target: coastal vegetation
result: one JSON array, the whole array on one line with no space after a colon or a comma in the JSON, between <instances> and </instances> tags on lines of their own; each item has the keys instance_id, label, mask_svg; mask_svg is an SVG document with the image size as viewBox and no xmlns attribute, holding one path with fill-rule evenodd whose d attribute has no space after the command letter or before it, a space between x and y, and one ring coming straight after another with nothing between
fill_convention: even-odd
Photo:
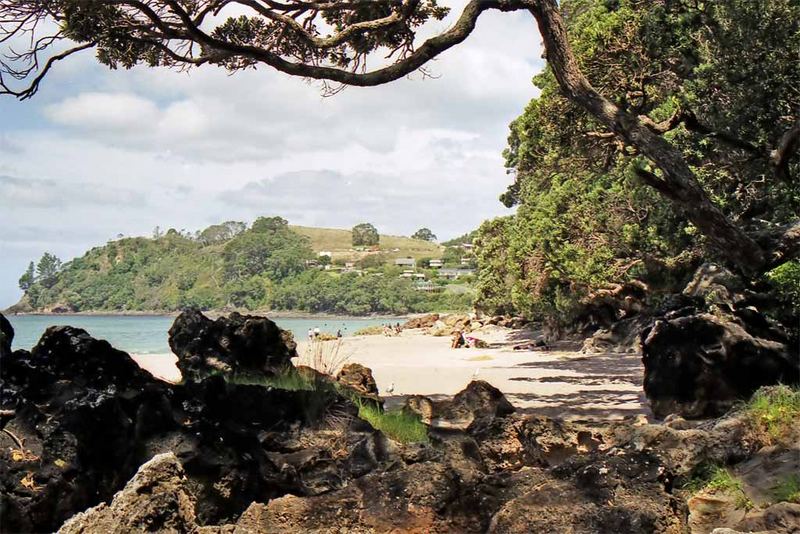
<instances>
[{"instance_id":1,"label":"coastal vegetation","mask_svg":"<svg viewBox=\"0 0 800 534\"><path fill-rule=\"evenodd\" d=\"M800 264L787 253L774 256L775 260L750 269L744 254L732 253L733 247L725 247L684 208L675 210L675 194L652 154L634 140L611 129L562 88L559 71L552 64L533 80L541 92L512 124L504 159L515 180L500 199L509 207L517 207L516 215L485 222L477 233L478 306L489 312L518 312L568 325L580 311L582 302L596 290L639 279L656 292L676 290L702 261L720 261L731 265L794 306L797 314ZM797 128L799 72L797 50L800 45L800 5L781 0L753 2L729 0L693 6L676 2L571 0L562 2L570 44L582 72L598 87L613 88L614 105L634 115L673 147L722 214L740 228L765 232L796 222L800 208L799 160L787 158L779 169L769 150Z\"/></svg>"},{"instance_id":2,"label":"coastal vegetation","mask_svg":"<svg viewBox=\"0 0 800 534\"><path fill-rule=\"evenodd\" d=\"M347 249L357 259L349 268L344 258L340 234L351 235L348 231L291 227L280 217L261 217L249 227L243 222L224 222L192 234L171 229L164 233L154 232L153 237L123 238L92 249L83 256L64 263L48 252L42 257L34 273L32 263L20 280L20 287L26 292L20 310L93 311L174 311L190 305L205 310L226 308L288 310L356 315L465 310L472 305L473 293L462 282L436 280L437 291L420 291L413 280L400 277L401 270L391 260L404 254L408 256L435 255L441 250L437 245L410 238L387 238L388 250L381 235L377 250L367 253ZM436 279L436 271L426 270L425 277ZM319 251L328 251L337 257L320 256Z\"/></svg>"}]
</instances>

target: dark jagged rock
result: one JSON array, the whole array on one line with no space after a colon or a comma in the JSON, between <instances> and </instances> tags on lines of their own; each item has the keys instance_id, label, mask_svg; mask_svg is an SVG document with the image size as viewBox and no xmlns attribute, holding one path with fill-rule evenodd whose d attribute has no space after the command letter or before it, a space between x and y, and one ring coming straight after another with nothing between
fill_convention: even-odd
<instances>
[{"instance_id":1,"label":"dark jagged rock","mask_svg":"<svg viewBox=\"0 0 800 534\"><path fill-rule=\"evenodd\" d=\"M370 369L358 363L348 363L342 367L336 377L337 382L341 385L352 391L361 398L370 400L382 405L377 385Z\"/></svg>"},{"instance_id":2,"label":"dark jagged rock","mask_svg":"<svg viewBox=\"0 0 800 534\"><path fill-rule=\"evenodd\" d=\"M674 412L688 418L712 417L721 415L731 408L735 402L747 398L759 387L781 383L796 384L800 382L800 362L797 341L790 338L780 324L769 318L752 304L765 302L764 297L749 289L734 273L713 264L704 264L697 271L681 295L673 299L672 308L663 306L653 324L641 332L643 359L645 368L644 389L655 415L661 418Z\"/></svg>"},{"instance_id":3,"label":"dark jagged rock","mask_svg":"<svg viewBox=\"0 0 800 534\"><path fill-rule=\"evenodd\" d=\"M195 309L189 309L182 312L176 319L169 331L169 345L178 358L177 365L186 381L198 381L211 374L251 374L272 376L277 372L291 365L291 358L296 356L296 344L290 332L282 330L272 321L264 317L244 315L235 312L226 317L211 320Z\"/></svg>"},{"instance_id":4,"label":"dark jagged rock","mask_svg":"<svg viewBox=\"0 0 800 534\"><path fill-rule=\"evenodd\" d=\"M662 418L671 413L677 413L690 418L719 416L731 408L735 402L746 398L761 386L783 383L796 385L800 379L800 363L788 343L751 335L742 324L708 314L695 314L688 316L656 321L654 325L643 332L643 359L645 367L644 389L655 415Z\"/></svg>"},{"instance_id":5,"label":"dark jagged rock","mask_svg":"<svg viewBox=\"0 0 800 534\"><path fill-rule=\"evenodd\" d=\"M11 352L11 348L14 335L14 331L10 323L4 315L0 312L0 358L9 355Z\"/></svg>"},{"instance_id":6,"label":"dark jagged rock","mask_svg":"<svg viewBox=\"0 0 800 534\"><path fill-rule=\"evenodd\" d=\"M318 445L316 455L330 460L296 471L275 464L270 453L288 451L287 439L299 432L305 436L294 449L299 452L315 433L334 424L353 446L374 432L369 425L357 423L355 406L331 387L321 391L289 391L260 386L230 383L220 376L176 386L154 379L126 354L74 327L50 327L32 352L18 351L3 357L0 379L0 409L12 416L2 418L5 432L0 432L0 522L6 531L53 531L75 513L109 500L145 461L158 454L172 451L183 465L191 492L197 501L197 521L203 525L235 520L252 501L267 501L287 493L312 494L323 486L322 464L343 484L352 477L348 466L356 466L360 477L377 464L340 456L341 439L327 438L328 446Z\"/></svg>"},{"instance_id":7,"label":"dark jagged rock","mask_svg":"<svg viewBox=\"0 0 800 534\"><path fill-rule=\"evenodd\" d=\"M651 322L648 316L636 315L636 316L615 322L610 327L597 330L593 335L585 340L581 349L581 352L590 354L615 352L616 353L635 353L640 351L640 340L639 335L643 327Z\"/></svg>"},{"instance_id":8,"label":"dark jagged rock","mask_svg":"<svg viewBox=\"0 0 800 534\"><path fill-rule=\"evenodd\" d=\"M422 396L413 396L408 398L404 409L420 415L422 421L434 428L465 431L471 433L479 433L495 420L513 413L515 409L499 390L485 381L471 381L465 389L458 393L450 400L434 401Z\"/></svg>"}]
</instances>

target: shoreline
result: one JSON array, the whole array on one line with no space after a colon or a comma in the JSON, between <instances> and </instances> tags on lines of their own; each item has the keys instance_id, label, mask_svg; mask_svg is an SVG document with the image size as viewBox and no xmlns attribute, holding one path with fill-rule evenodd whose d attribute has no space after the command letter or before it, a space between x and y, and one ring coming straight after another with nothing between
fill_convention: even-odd
<instances>
[{"instance_id":1,"label":"shoreline","mask_svg":"<svg viewBox=\"0 0 800 534\"><path fill-rule=\"evenodd\" d=\"M211 318L215 318L237 312L241 314L262 317L284 319L332 319L365 320L369 319L406 320L414 317L428 315L424 313L397 315L376 314L372 315L352 315L327 313L318 313L297 311L229 310L200 310L203 314ZM182 311L91 311L69 312L26 312L10 313L6 311L1 312L8 317L36 316L51 317L177 317ZM449 312L434 312L438 313L451 313Z\"/></svg>"}]
</instances>

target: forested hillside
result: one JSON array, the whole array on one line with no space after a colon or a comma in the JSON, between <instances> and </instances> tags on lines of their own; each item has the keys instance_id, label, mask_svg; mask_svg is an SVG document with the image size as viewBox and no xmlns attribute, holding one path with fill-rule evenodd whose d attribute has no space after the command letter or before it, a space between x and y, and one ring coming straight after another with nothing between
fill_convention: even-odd
<instances>
[{"instance_id":1,"label":"forested hillside","mask_svg":"<svg viewBox=\"0 0 800 534\"><path fill-rule=\"evenodd\" d=\"M798 124L800 105L800 3L791 0L700 2L565 0L562 4L572 45L581 68L593 84L623 109L639 115L649 127L677 146L712 198L730 219L749 231L772 229L798 218L800 208L799 158L779 158L767 147L779 147ZM485 222L476 239L480 269L478 305L486 311L514 311L567 324L580 312L582 301L596 290L634 279L644 281L656 299L660 290L680 291L687 277L703 261L722 259L691 222L669 202L671 192L660 189L658 171L637 151L564 96L550 67L534 79L541 93L512 124L505 160L515 180L501 199L507 206L517 206L517 215ZM798 306L800 299L800 264L794 261L780 265L754 281L778 288L777 294Z\"/></svg>"},{"instance_id":2,"label":"forested hillside","mask_svg":"<svg viewBox=\"0 0 800 534\"><path fill-rule=\"evenodd\" d=\"M14 309L20 311L174 311L190 305L205 309L235 308L292 310L360 315L372 313L398 314L418 311L462 309L471 305L472 293L448 291L446 286L435 292L421 292L411 280L398 277L401 271L390 260L401 255L421 257L424 252L438 257L440 246L411 238L390 237L370 251L359 251L347 246L341 237L349 231L301 227L296 230L280 217L258 218L250 227L240 222L225 222L193 234L170 230L163 235L156 231L153 237L123 238L92 249L83 256L63 264L51 254L45 254L35 267L33 263L19 281L26 295ZM348 269L335 266L330 270L322 269L332 258L319 256L316 249L349 249L357 264ZM332 262L343 264L342 257Z\"/></svg>"}]
</instances>

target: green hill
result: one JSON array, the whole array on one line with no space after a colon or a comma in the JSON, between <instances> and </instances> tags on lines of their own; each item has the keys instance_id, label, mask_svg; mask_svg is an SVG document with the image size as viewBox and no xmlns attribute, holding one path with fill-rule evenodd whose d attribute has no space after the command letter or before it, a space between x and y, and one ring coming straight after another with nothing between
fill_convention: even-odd
<instances>
[{"instance_id":1,"label":"green hill","mask_svg":"<svg viewBox=\"0 0 800 534\"><path fill-rule=\"evenodd\" d=\"M309 238L311 247L315 252L326 251L331 252L334 260L357 261L374 252L353 250L351 230L294 226L289 226L292 230ZM412 257L416 259L441 257L444 251L444 247L431 242L400 236L381 235L379 242L379 251L387 260L403 257Z\"/></svg>"},{"instance_id":2,"label":"green hill","mask_svg":"<svg viewBox=\"0 0 800 534\"><path fill-rule=\"evenodd\" d=\"M442 247L428 242L393 236L380 236L379 245L365 250L355 250L350 243L350 232L346 230L289 226L285 220L274 217L257 219L249 228L244 223L230 222L212 226L194 234L182 234L174 230L152 237L123 238L92 249L82 256L61 265L53 256L45 255L35 270L32 265L21 281L25 294L15 311L70 311L75 312L174 311L187 306L196 306L203 309L241 308L250 310L275 309L360 315L372 313L398 314L434 310L461 309L470 306L472 293L458 294L448 291L421 292L411 280L399 278L400 271L391 260L396 257L441 257ZM331 251L335 265L323 268L328 259L317 256L320 251ZM345 269L337 265L355 261L358 269Z\"/></svg>"}]
</instances>

